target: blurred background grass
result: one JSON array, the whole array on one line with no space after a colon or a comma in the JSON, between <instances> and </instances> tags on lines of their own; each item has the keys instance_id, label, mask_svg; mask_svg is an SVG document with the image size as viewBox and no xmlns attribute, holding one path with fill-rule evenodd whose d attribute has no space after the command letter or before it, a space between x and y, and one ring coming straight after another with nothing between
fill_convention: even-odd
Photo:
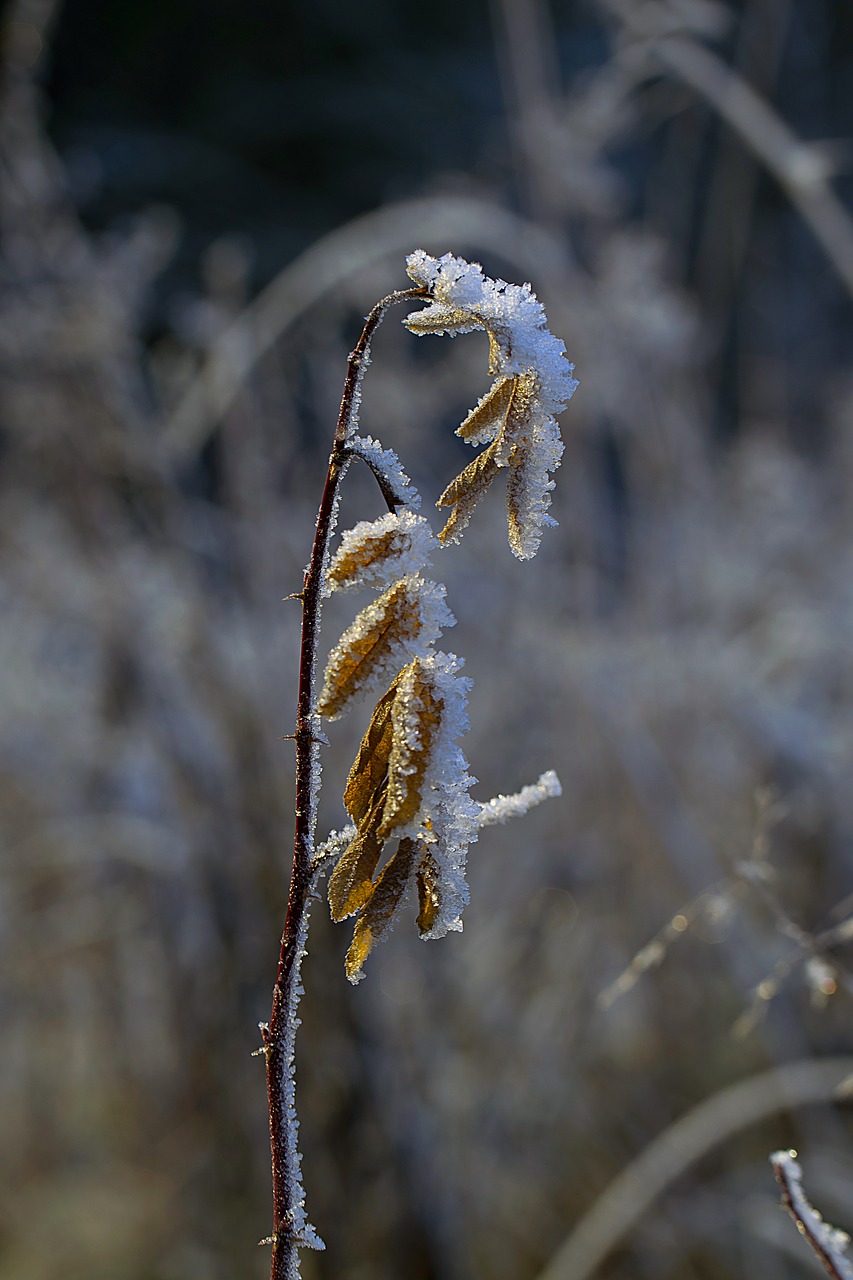
<instances>
[{"instance_id":1,"label":"blurred background grass","mask_svg":"<svg viewBox=\"0 0 853 1280\"><path fill-rule=\"evenodd\" d=\"M310 1209L329 1251L305 1258L305 1280L520 1280L536 1277L617 1173L690 1107L757 1071L852 1048L846 919L853 886L853 587L850 167L853 108L853 12L846 0L528 0L326 3L7 0L3 13L0 203L0 825L0 1139L0 1277L13 1280L212 1280L265 1274L269 1192L265 1100L255 1024L267 1014L290 863L292 747L299 608L279 600L300 585L348 350L372 301L400 284L410 249L467 254L509 280L531 279L579 369L554 511L560 522L532 566L511 560L496 498L440 566L459 625L449 638L475 680L467 751L482 799L558 768L565 796L474 846L465 933L425 947L402 926L354 992L342 977L347 933L315 910L300 1049L299 1093ZM814 1197L838 1225L853 1226L853 1137L843 1108L815 1105L738 1126L666 1190L596 1271L603 1278L714 1280L765 1274L792 1280L815 1270L777 1205L767 1152L798 1145ZM430 505L466 454L451 431L486 387L484 338L416 342L391 318L377 337L362 426L400 453ZM366 712L334 728L322 824L341 825L340 787ZM347 521L380 513L369 478L352 473ZM330 602L326 643L350 621L352 601Z\"/></svg>"}]
</instances>

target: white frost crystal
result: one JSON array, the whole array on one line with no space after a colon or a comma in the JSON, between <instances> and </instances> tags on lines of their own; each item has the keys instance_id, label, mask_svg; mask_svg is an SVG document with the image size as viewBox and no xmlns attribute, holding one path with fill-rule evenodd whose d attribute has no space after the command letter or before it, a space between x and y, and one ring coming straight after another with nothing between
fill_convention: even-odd
<instances>
[{"instance_id":1,"label":"white frost crystal","mask_svg":"<svg viewBox=\"0 0 853 1280\"><path fill-rule=\"evenodd\" d=\"M481 329L489 333L491 374L497 381L471 413L459 433L474 444L497 442L458 481L464 482L453 494L451 485L439 505L457 505L441 540L456 541L464 528L472 508L499 469L507 468L510 548L519 559L531 558L538 548L543 528L555 523L547 513L554 484L550 474L559 466L563 448L555 416L564 410L577 385L562 342L547 329L545 311L528 284L517 286L485 276L480 266L448 254L437 259L420 250L407 258L408 275L418 284L430 289L431 301L425 308L408 316L404 322L414 334L439 333L454 335ZM492 413L490 407L505 407L503 413Z\"/></svg>"}]
</instances>

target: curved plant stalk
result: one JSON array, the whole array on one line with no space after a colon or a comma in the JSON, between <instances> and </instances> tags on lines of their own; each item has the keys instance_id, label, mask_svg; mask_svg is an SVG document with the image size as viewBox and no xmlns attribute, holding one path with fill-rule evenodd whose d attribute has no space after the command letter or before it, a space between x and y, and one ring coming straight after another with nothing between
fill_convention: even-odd
<instances>
[{"instance_id":1,"label":"curved plant stalk","mask_svg":"<svg viewBox=\"0 0 853 1280\"><path fill-rule=\"evenodd\" d=\"M273 1232L266 1242L272 1245L271 1280L294 1280L298 1275L298 1247L323 1247L305 1215L299 1156L293 1066L298 1003L301 993L301 964L305 951L308 916L319 872L313 863L316 817L319 731L317 723L315 677L323 578L340 486L354 452L348 447L358 407L360 384L372 336L390 306L428 296L424 287L390 293L373 307L348 362L345 385L316 526L315 537L300 596L302 605L302 628L296 732L296 819L291 883L269 1023L261 1027L266 1065L273 1186Z\"/></svg>"}]
</instances>

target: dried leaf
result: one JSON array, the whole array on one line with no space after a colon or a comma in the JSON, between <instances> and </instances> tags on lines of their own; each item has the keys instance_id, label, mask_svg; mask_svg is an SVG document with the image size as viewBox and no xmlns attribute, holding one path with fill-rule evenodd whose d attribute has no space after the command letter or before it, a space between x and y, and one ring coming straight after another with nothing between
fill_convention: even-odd
<instances>
[{"instance_id":1,"label":"dried leaf","mask_svg":"<svg viewBox=\"0 0 853 1280\"><path fill-rule=\"evenodd\" d=\"M468 311L436 302L432 303L421 310L412 313L404 319L403 323L411 332L420 336L427 334L443 334L454 335L466 333L483 327L482 321Z\"/></svg>"},{"instance_id":2,"label":"dried leaf","mask_svg":"<svg viewBox=\"0 0 853 1280\"><path fill-rule=\"evenodd\" d=\"M326 592L369 586L381 590L403 577L418 571L428 563L436 543L428 522L410 510L390 512L376 520L360 522L344 534L341 544L331 561L326 576Z\"/></svg>"},{"instance_id":3,"label":"dried leaf","mask_svg":"<svg viewBox=\"0 0 853 1280\"><path fill-rule=\"evenodd\" d=\"M504 377L496 380L489 391L468 415L457 430L456 434L471 444L481 444L493 440L505 424L513 399L517 378L513 377Z\"/></svg>"},{"instance_id":4,"label":"dried leaf","mask_svg":"<svg viewBox=\"0 0 853 1280\"><path fill-rule=\"evenodd\" d=\"M360 575L364 569L368 568L377 562L386 559L392 554L398 535L396 530L386 530L352 551L346 552L338 551L329 567L328 574L328 581L331 587L343 588Z\"/></svg>"},{"instance_id":5,"label":"dried leaf","mask_svg":"<svg viewBox=\"0 0 853 1280\"><path fill-rule=\"evenodd\" d=\"M469 522L474 509L500 471L497 455L500 443L500 437L473 460L447 487L436 503L436 507L452 507L453 511L438 537L442 545L456 542Z\"/></svg>"},{"instance_id":6,"label":"dried leaf","mask_svg":"<svg viewBox=\"0 0 853 1280\"><path fill-rule=\"evenodd\" d=\"M410 880L419 852L419 846L414 840L404 839L375 882L370 898L357 920L352 943L346 955L345 966L347 977L354 982L361 977L364 962L374 948L390 931L403 894Z\"/></svg>"},{"instance_id":7,"label":"dried leaf","mask_svg":"<svg viewBox=\"0 0 853 1280\"><path fill-rule=\"evenodd\" d=\"M431 756L431 748L439 727L442 702L435 697L431 687L420 674L420 664L416 661L401 674L391 712L393 732L388 771L387 794L379 832L385 839L415 818L421 805L423 783Z\"/></svg>"},{"instance_id":8,"label":"dried leaf","mask_svg":"<svg viewBox=\"0 0 853 1280\"><path fill-rule=\"evenodd\" d=\"M338 862L330 878L328 888L328 899L333 920L340 921L360 910L370 898L374 890L372 878L378 864L385 841L378 835L378 825L385 798L383 788L359 829L356 836Z\"/></svg>"},{"instance_id":9,"label":"dried leaf","mask_svg":"<svg viewBox=\"0 0 853 1280\"><path fill-rule=\"evenodd\" d=\"M510 461L507 489L507 519L509 544L514 554L521 555L525 531L524 512L525 485L524 454L518 449Z\"/></svg>"},{"instance_id":10,"label":"dried leaf","mask_svg":"<svg viewBox=\"0 0 853 1280\"><path fill-rule=\"evenodd\" d=\"M512 358L512 347L511 332L508 326L502 325L491 319L486 325L482 326L487 328L489 343L489 354L488 371L491 376L496 376L504 365Z\"/></svg>"},{"instance_id":11,"label":"dried leaf","mask_svg":"<svg viewBox=\"0 0 853 1280\"><path fill-rule=\"evenodd\" d=\"M391 751L393 732L391 710L400 676L398 677L377 704L348 777L343 799L348 812L357 825L362 822L372 805L376 792L387 776Z\"/></svg>"},{"instance_id":12,"label":"dried leaf","mask_svg":"<svg viewBox=\"0 0 853 1280\"><path fill-rule=\"evenodd\" d=\"M421 937L428 935L438 919L441 903L439 888L439 869L432 855L426 850L422 859L416 875L418 894L419 910L416 923Z\"/></svg>"},{"instance_id":13,"label":"dried leaf","mask_svg":"<svg viewBox=\"0 0 853 1280\"><path fill-rule=\"evenodd\" d=\"M385 593L359 613L330 655L325 673L324 686L317 705L319 715L331 718L339 716L353 697L383 674L401 651L409 657L417 641L428 642L432 637L421 634L432 629L436 635L441 626L452 625L452 617L443 602L444 589L423 580L417 575L410 575L391 586Z\"/></svg>"}]
</instances>

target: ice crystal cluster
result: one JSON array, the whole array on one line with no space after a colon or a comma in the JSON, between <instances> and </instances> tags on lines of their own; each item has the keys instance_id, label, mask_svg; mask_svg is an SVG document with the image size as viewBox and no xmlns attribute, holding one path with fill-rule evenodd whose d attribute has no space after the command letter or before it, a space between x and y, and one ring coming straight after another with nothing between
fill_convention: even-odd
<instances>
[{"instance_id":1,"label":"ice crystal cluster","mask_svg":"<svg viewBox=\"0 0 853 1280\"><path fill-rule=\"evenodd\" d=\"M431 302L404 322L413 333L458 335L480 329L487 333L490 347L489 371L495 382L456 432L472 445L488 445L445 491L436 505L452 508L450 516L439 537L443 543L457 541L481 497L502 472L506 475L508 535L512 552L521 559L532 558L539 546L543 528L555 523L548 513L554 483L550 474L559 466L563 448L555 415L564 410L577 385L562 342L547 329L545 311L528 284L520 286L485 277L480 266L448 254L438 259L419 250L407 258L408 275L418 284L429 289Z\"/></svg>"},{"instance_id":2,"label":"ice crystal cluster","mask_svg":"<svg viewBox=\"0 0 853 1280\"><path fill-rule=\"evenodd\" d=\"M391 511L377 520L361 522L345 534L324 569L323 594L368 589L378 593L359 613L330 653L316 712L330 721L345 713L360 694L381 692L347 781L344 802L352 824L321 849L322 859L333 865L328 894L333 919L355 918L353 941L345 960L348 978L358 982L370 951L391 929L407 900L414 897L420 936L434 939L461 927L461 914L468 899L465 869L467 850L481 827L517 816L560 790L556 775L548 773L519 793L479 804L469 796L474 780L458 742L468 727L466 703L470 682L460 674L461 660L434 647L442 630L456 622L446 605L444 587L423 575L437 547L458 541L481 497L498 477L506 478L509 543L514 554L524 560L536 554L543 528L554 522L548 514L553 480L563 449L555 417L565 407L576 386L563 344L547 330L544 311L529 285L517 286L485 277L480 267L449 255L436 259L419 250L407 259L408 275L427 293L426 305L404 321L414 334L487 332L493 385L462 422L457 434L483 451L447 486L437 505L451 510L438 539L418 510L420 500L395 455L370 437L347 434L348 455L363 459L374 472Z\"/></svg>"}]
</instances>

